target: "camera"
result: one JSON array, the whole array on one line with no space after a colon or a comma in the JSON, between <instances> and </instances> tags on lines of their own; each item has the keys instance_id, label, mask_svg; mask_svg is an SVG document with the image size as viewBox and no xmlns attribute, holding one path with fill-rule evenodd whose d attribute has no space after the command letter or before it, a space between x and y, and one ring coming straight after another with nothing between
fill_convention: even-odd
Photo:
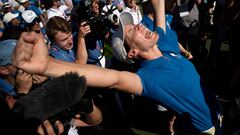
<instances>
[{"instance_id":1,"label":"camera","mask_svg":"<svg viewBox=\"0 0 240 135\"><path fill-rule=\"evenodd\" d=\"M76 13L78 20L78 21L82 22L86 21L89 26L90 24L90 26L92 32L88 34L91 35L94 37L100 38L104 38L107 33L112 29L115 29L117 26L119 19L117 15L113 13L117 8L113 6L110 7L106 5L105 4L103 1L99 1L98 3L99 9L99 14L96 14L92 9L91 0L84 0L80 2L76 9Z\"/></svg>"},{"instance_id":2,"label":"camera","mask_svg":"<svg viewBox=\"0 0 240 135\"><path fill-rule=\"evenodd\" d=\"M48 119L53 126L58 119L64 126L64 133L62 134L67 134L68 131L71 125L70 126L70 121L71 121L73 117L74 119L76 114L81 114L81 118L84 118L84 115L89 113L93 111L93 103L91 98L84 98L80 100L80 101L73 105L67 108L63 111L49 118ZM55 126L54 129L57 134L57 130Z\"/></svg>"}]
</instances>

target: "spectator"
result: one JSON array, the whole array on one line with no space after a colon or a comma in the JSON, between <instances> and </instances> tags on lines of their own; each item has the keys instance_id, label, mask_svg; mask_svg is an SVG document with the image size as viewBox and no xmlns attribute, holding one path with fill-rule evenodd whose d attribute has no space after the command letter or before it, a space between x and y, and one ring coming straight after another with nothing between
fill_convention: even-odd
<instances>
[{"instance_id":1,"label":"spectator","mask_svg":"<svg viewBox=\"0 0 240 135\"><path fill-rule=\"evenodd\" d=\"M41 31L41 26L39 25L40 21L41 20L37 17L36 13L31 10L26 10L24 11L23 11L21 15L23 19L26 26L25 29L26 27L26 31L31 32L29 31L34 31L38 33L42 32Z\"/></svg>"},{"instance_id":2,"label":"spectator","mask_svg":"<svg viewBox=\"0 0 240 135\"><path fill-rule=\"evenodd\" d=\"M77 63L85 64L87 60L87 55L84 36L88 33L90 32L90 28L88 25L84 27L83 25L86 23L82 23L80 27L79 26L79 31L84 30L78 33L77 40L75 40L75 42L71 31L71 27L69 23L64 19L58 16L55 16L49 20L46 26L46 30L48 38L49 38L52 43L52 44L49 50L51 56L52 56L57 59L70 62Z\"/></svg>"},{"instance_id":3,"label":"spectator","mask_svg":"<svg viewBox=\"0 0 240 135\"><path fill-rule=\"evenodd\" d=\"M46 13L39 8L34 5L33 5L27 0L20 0L18 1L20 5L22 5L25 9L26 10L31 10L35 12L37 16L39 16L43 26L45 26L46 22L48 18Z\"/></svg>"},{"instance_id":4,"label":"spectator","mask_svg":"<svg viewBox=\"0 0 240 135\"><path fill-rule=\"evenodd\" d=\"M155 10L156 18L157 31L159 34L152 32L142 25L133 25L133 20L132 15L126 12L120 15L122 22L115 36L123 43L125 41L125 46L127 50L129 58L144 59L137 73L123 72L109 69L105 69L90 65L80 65L69 63L65 63L53 59L49 59L46 47L42 45L44 41L33 33L24 33L18 43L14 56L14 64L28 72L33 73L37 73L47 75L52 77L56 77L69 71L75 71L86 77L88 86L101 87L108 87L117 89L131 94L140 95L153 98L163 105L165 107L174 111L180 123L177 133L185 135L192 134L209 134L214 135L221 131L221 127L222 118L220 114L216 98L206 94L208 93L201 84L199 75L191 62L179 54L168 52L161 52L156 45L167 44L173 47L173 51L178 48L177 40L175 44L171 44L166 36L165 11L165 1L159 0L152 0L152 4ZM26 50L26 45L30 46L27 50L33 55L25 55L25 53L17 54L25 50ZM41 57L41 61L35 61L35 58L38 58ZM42 50L41 53L35 53L36 50Z\"/></svg>"},{"instance_id":5,"label":"spectator","mask_svg":"<svg viewBox=\"0 0 240 135\"><path fill-rule=\"evenodd\" d=\"M14 8L11 6L11 4L8 2L3 3L2 8L4 13L7 13L12 11L17 11L19 13L20 11L14 10ZM14 12L13 12L14 13ZM15 13L16 13L16 12Z\"/></svg>"},{"instance_id":6,"label":"spectator","mask_svg":"<svg viewBox=\"0 0 240 135\"><path fill-rule=\"evenodd\" d=\"M57 16L61 17L67 20L68 21L70 21L70 18L66 13L67 10L71 10L73 7L72 2L69 0L65 0L65 4L61 4L60 1L61 0L49 0L48 3L45 4L48 4L49 8L47 11L47 13L48 19L53 18L51 17Z\"/></svg>"},{"instance_id":7,"label":"spectator","mask_svg":"<svg viewBox=\"0 0 240 135\"><path fill-rule=\"evenodd\" d=\"M31 10L27 10L23 11L21 15L25 25L25 31L31 32L29 31L36 31L34 32L39 33L43 34L43 35L45 39L45 41L48 47L50 47L50 42L46 34L46 30L45 27L41 26L41 22L39 18L36 14L36 13Z\"/></svg>"},{"instance_id":8,"label":"spectator","mask_svg":"<svg viewBox=\"0 0 240 135\"><path fill-rule=\"evenodd\" d=\"M14 9L10 3L9 2L5 2L3 5L3 11L5 15L6 13L10 12L14 14L19 14L19 15L22 13L18 10ZM17 16L19 17L16 18L22 21L21 18L22 20L21 16Z\"/></svg>"},{"instance_id":9,"label":"spectator","mask_svg":"<svg viewBox=\"0 0 240 135\"><path fill-rule=\"evenodd\" d=\"M104 51L104 47L105 43L109 41L110 37L110 32L109 25L110 25L103 17L101 13L102 10L100 5L100 1L98 0L92 0L86 8L83 0L81 4L81 5L74 10L74 12L78 13L73 17L76 24L78 24L74 26L78 26L81 21L88 21L90 26L91 32L87 34L85 38L87 51L88 55L87 63L90 64L95 64L99 66L105 67L109 67L110 63L108 59L105 56ZM88 12L92 13L90 14L86 13Z\"/></svg>"},{"instance_id":10,"label":"spectator","mask_svg":"<svg viewBox=\"0 0 240 135\"><path fill-rule=\"evenodd\" d=\"M17 40L22 32L23 30L23 26L21 20L18 19L19 14L18 13L14 14L10 12L6 13L3 17L3 21L5 25L5 27L2 38L0 39L2 40L11 39L15 39Z\"/></svg>"},{"instance_id":11,"label":"spectator","mask_svg":"<svg viewBox=\"0 0 240 135\"><path fill-rule=\"evenodd\" d=\"M140 23L140 22L142 19L142 14L139 7L136 3L136 0L124 0L126 6L123 11L124 12L129 12L133 15L134 19L134 24L136 24Z\"/></svg>"},{"instance_id":12,"label":"spectator","mask_svg":"<svg viewBox=\"0 0 240 135\"><path fill-rule=\"evenodd\" d=\"M16 45L17 40L3 40L5 41L0 41L0 52L1 50L0 57L0 70L1 84L2 90L10 95L16 95L15 91L14 90L14 76L16 72L16 68L12 65L11 56Z\"/></svg>"},{"instance_id":13,"label":"spectator","mask_svg":"<svg viewBox=\"0 0 240 135\"><path fill-rule=\"evenodd\" d=\"M15 10L21 11L20 12L24 10L24 9L25 8L20 5L19 4L16 0L5 0L3 1L2 2L4 6L5 3L9 3L11 7Z\"/></svg>"},{"instance_id":14,"label":"spectator","mask_svg":"<svg viewBox=\"0 0 240 135\"><path fill-rule=\"evenodd\" d=\"M84 36L91 31L89 25L85 25L86 23L87 22L83 22L79 27L79 32L77 37L77 41L73 41L73 36L71 32L71 28L69 22L65 19L61 17L57 16L52 17L48 20L46 27L47 34L52 43L50 48L49 51L51 56L59 60L73 63L82 64L86 64L87 58L87 54L85 45L85 41ZM75 125L80 127L95 126L102 122L102 116L101 111L94 103L94 102L91 97L84 97L84 99L82 99L82 102L87 102L84 104L87 104L88 108L92 105L93 111L90 112L85 114L79 114L76 120ZM88 117L87 121L81 120L80 115L82 119L85 115ZM73 50L76 49L77 51ZM72 130L74 129L69 129ZM77 131L80 132L82 131Z\"/></svg>"}]
</instances>

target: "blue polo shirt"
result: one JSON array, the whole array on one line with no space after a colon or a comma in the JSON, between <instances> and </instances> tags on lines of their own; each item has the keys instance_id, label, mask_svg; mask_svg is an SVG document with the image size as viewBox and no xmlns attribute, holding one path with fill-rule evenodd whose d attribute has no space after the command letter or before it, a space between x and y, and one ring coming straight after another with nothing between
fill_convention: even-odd
<instances>
[{"instance_id":1,"label":"blue polo shirt","mask_svg":"<svg viewBox=\"0 0 240 135\"><path fill-rule=\"evenodd\" d=\"M211 118L217 118L216 111L214 108L210 108L211 104L207 102L206 98L204 96L204 91L200 83L200 77L193 64L187 59L180 55L174 55L168 52L173 52L177 50L176 45L172 45L167 36L162 29L158 27L156 30L160 37L158 41L159 45L168 45L174 50L167 50L170 51L162 54L165 56L152 60L147 60L142 62L138 71L137 72L141 80L143 88L142 96L150 97L158 101L160 104L169 109L172 110L181 116L188 116L188 121L185 121L184 124L189 124L193 126L197 131L197 132L201 132L209 129L213 127L214 123Z\"/></svg>"},{"instance_id":2,"label":"blue polo shirt","mask_svg":"<svg viewBox=\"0 0 240 135\"><path fill-rule=\"evenodd\" d=\"M72 50L65 50L61 48L56 45L52 45L50 49L49 50L50 55L55 58L59 60L65 61L68 62L72 62L72 63L76 62L75 55L74 51Z\"/></svg>"},{"instance_id":3,"label":"blue polo shirt","mask_svg":"<svg viewBox=\"0 0 240 135\"><path fill-rule=\"evenodd\" d=\"M168 42L164 43L156 43L158 44L158 48L163 52L172 52L176 54L177 54L181 51L180 50L178 46L178 39L176 34L175 31L173 31L170 27L170 25L172 21L172 16L170 15L166 15L166 37ZM153 20L152 20L146 15L144 15L142 19L141 23L145 26L150 30L152 31L156 31L155 28Z\"/></svg>"}]
</instances>

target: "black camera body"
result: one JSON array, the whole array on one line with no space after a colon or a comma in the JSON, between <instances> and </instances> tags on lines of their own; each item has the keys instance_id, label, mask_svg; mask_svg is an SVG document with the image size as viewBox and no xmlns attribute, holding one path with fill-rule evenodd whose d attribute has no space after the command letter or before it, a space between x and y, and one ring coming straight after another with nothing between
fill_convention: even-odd
<instances>
[{"instance_id":1,"label":"black camera body","mask_svg":"<svg viewBox=\"0 0 240 135\"><path fill-rule=\"evenodd\" d=\"M106 4L102 1L101 1L98 3L99 7L99 13L97 16L96 13L92 11L91 6L91 0L84 0L80 2L76 9L76 13L78 20L78 22L82 22L86 21L88 25L90 25L91 30L92 32L88 35L91 36L96 37L102 39L100 38L104 38L107 33L112 29L116 28L115 22L116 24L118 20L118 16L114 14L113 13L114 10L116 10L116 8L111 8L106 11L104 11L102 10L105 5Z\"/></svg>"}]
</instances>

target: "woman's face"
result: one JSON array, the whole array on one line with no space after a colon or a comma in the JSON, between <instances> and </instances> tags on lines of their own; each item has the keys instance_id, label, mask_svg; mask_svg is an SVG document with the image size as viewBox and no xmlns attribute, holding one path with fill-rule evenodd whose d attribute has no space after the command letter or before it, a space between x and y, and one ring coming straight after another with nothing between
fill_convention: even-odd
<instances>
[{"instance_id":1,"label":"woman's face","mask_svg":"<svg viewBox=\"0 0 240 135\"><path fill-rule=\"evenodd\" d=\"M64 33L59 31L55 36L55 43L61 48L65 50L69 50L73 48L73 37L70 31L70 33Z\"/></svg>"},{"instance_id":2,"label":"woman's face","mask_svg":"<svg viewBox=\"0 0 240 135\"><path fill-rule=\"evenodd\" d=\"M136 48L142 51L144 51L148 49L149 48L153 47L157 42L159 37L157 33L153 32L148 29L143 25L141 24L137 24L139 25L127 25L124 27L125 35L125 39L131 48Z\"/></svg>"}]
</instances>

